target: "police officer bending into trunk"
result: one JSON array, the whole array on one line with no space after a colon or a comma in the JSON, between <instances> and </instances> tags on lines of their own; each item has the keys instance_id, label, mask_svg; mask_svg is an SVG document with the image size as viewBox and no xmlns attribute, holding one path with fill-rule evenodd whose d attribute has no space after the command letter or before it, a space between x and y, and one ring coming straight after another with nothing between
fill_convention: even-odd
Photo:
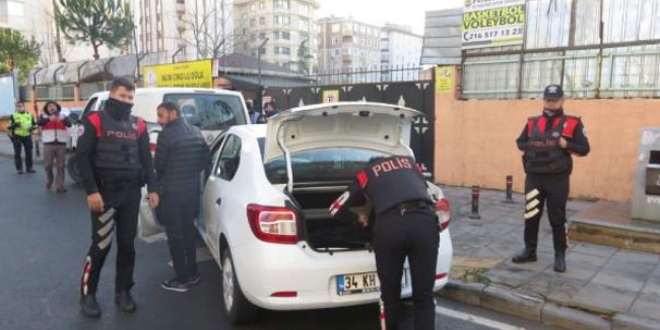
<instances>
[{"instance_id":1,"label":"police officer bending into trunk","mask_svg":"<svg viewBox=\"0 0 660 330\"><path fill-rule=\"evenodd\" d=\"M401 287L404 260L408 257L411 269L415 325L416 330L435 329L435 306L433 296L439 241L439 226L432 200L428 194L426 180L418 169L413 158L405 156L371 158L368 165L358 173L353 184L330 207L331 214L338 218L353 218L365 226L367 221L364 215L356 215L349 211L349 207L365 204L365 196L372 203L375 214L375 222L373 232L373 244L375 251L377 270L381 285L381 298L385 305L386 325L388 330L398 330Z\"/></svg>"},{"instance_id":2,"label":"police officer bending into trunk","mask_svg":"<svg viewBox=\"0 0 660 330\"><path fill-rule=\"evenodd\" d=\"M539 225L542 214L544 201L547 203L548 215L552 230L555 255L554 271L559 272L566 272L565 253L567 247L566 230L566 205L569 193L569 178L572 171L573 164L571 155L584 156L588 154L590 149L585 129L579 117L565 115L563 109L563 91L560 85L548 85L544 92L544 109L542 115L529 118L516 142L519 149L524 152L523 158L524 168L527 175L525 182L526 205L525 210L525 229L524 234L525 248L523 252L513 257L512 262L518 263L536 262Z\"/></svg>"}]
</instances>

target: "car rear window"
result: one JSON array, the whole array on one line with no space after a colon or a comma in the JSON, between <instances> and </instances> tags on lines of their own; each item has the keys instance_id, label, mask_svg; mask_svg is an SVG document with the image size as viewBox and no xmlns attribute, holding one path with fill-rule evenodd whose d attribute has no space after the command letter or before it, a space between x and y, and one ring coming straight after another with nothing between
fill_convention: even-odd
<instances>
[{"instance_id":1,"label":"car rear window","mask_svg":"<svg viewBox=\"0 0 660 330\"><path fill-rule=\"evenodd\" d=\"M389 156L388 154L378 151L347 147L341 148L329 148L298 152L291 155L292 159L293 181L297 183L323 182L338 181L349 181L353 179L357 172L367 165L370 158L375 157ZM266 175L271 183L276 184L286 183L287 179L286 166L283 157L265 164Z\"/></svg>"},{"instance_id":2,"label":"car rear window","mask_svg":"<svg viewBox=\"0 0 660 330\"><path fill-rule=\"evenodd\" d=\"M243 103L239 97L232 95L208 94L165 94L164 101L169 102L173 102L179 106L183 118L189 123L198 127L203 130L225 130L231 126L247 124Z\"/></svg>"}]
</instances>

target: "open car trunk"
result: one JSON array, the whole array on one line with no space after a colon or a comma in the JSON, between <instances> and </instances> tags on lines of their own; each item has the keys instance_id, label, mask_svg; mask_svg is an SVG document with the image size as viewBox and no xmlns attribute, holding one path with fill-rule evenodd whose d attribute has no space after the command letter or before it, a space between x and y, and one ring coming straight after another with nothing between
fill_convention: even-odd
<instances>
[{"instance_id":1,"label":"open car trunk","mask_svg":"<svg viewBox=\"0 0 660 330\"><path fill-rule=\"evenodd\" d=\"M294 189L293 193L293 197L302 210L302 214L301 237L305 239L308 245L313 249L320 252L326 251L328 252L333 251L367 249L371 248L371 226L363 228L355 224L349 219L343 219L333 218L330 213L329 208L333 201L339 197L344 191L346 187L316 187L314 188L308 188ZM362 205L350 209L353 211L366 212L366 207Z\"/></svg>"}]
</instances>

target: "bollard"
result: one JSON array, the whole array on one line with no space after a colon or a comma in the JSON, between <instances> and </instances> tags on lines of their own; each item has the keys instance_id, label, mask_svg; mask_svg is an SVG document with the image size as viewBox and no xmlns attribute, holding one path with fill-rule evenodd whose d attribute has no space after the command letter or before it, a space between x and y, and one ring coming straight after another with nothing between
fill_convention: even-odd
<instances>
[{"instance_id":1,"label":"bollard","mask_svg":"<svg viewBox=\"0 0 660 330\"><path fill-rule=\"evenodd\" d=\"M504 203L514 203L513 199L512 198L512 188L513 176L511 175L507 175L506 178L506 198L504 201Z\"/></svg>"},{"instance_id":2,"label":"bollard","mask_svg":"<svg viewBox=\"0 0 660 330\"><path fill-rule=\"evenodd\" d=\"M479 219L482 217L480 217L478 212L479 204L479 186L473 186L472 189L472 208L471 213L469 217L471 219Z\"/></svg>"}]
</instances>

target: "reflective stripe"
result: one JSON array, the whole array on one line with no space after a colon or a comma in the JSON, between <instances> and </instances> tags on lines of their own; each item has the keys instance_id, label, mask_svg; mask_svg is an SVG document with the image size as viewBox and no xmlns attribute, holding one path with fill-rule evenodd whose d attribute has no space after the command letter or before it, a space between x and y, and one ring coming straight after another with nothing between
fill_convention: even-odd
<instances>
[{"instance_id":1,"label":"reflective stripe","mask_svg":"<svg viewBox=\"0 0 660 330\"><path fill-rule=\"evenodd\" d=\"M529 220L531 218L535 216L539 213L539 210L537 209L535 209L529 212L525 213L525 220Z\"/></svg>"},{"instance_id":2,"label":"reflective stripe","mask_svg":"<svg viewBox=\"0 0 660 330\"><path fill-rule=\"evenodd\" d=\"M537 200L539 199L533 199L533 200L526 204L526 210L528 211L538 206L541 203Z\"/></svg>"},{"instance_id":3,"label":"reflective stripe","mask_svg":"<svg viewBox=\"0 0 660 330\"><path fill-rule=\"evenodd\" d=\"M113 208L109 208L104 214L100 216L98 220L103 223L105 223L110 219L111 219L115 212L115 209Z\"/></svg>"},{"instance_id":4,"label":"reflective stripe","mask_svg":"<svg viewBox=\"0 0 660 330\"><path fill-rule=\"evenodd\" d=\"M98 248L102 250L106 249L109 245L110 244L112 239L112 235L108 235L104 240L97 244Z\"/></svg>"},{"instance_id":5,"label":"reflective stripe","mask_svg":"<svg viewBox=\"0 0 660 330\"><path fill-rule=\"evenodd\" d=\"M330 210L332 216L333 216L341 209L343 205L350 196L350 195L349 191L346 191L338 198L332 204L329 210Z\"/></svg>"},{"instance_id":6,"label":"reflective stripe","mask_svg":"<svg viewBox=\"0 0 660 330\"><path fill-rule=\"evenodd\" d=\"M101 237L105 237L108 233L112 231L114 224L114 222L108 222L105 226L98 230L97 232Z\"/></svg>"},{"instance_id":7,"label":"reflective stripe","mask_svg":"<svg viewBox=\"0 0 660 330\"><path fill-rule=\"evenodd\" d=\"M538 189L535 189L530 192L526 194L526 200L530 200L538 196L540 192L539 193Z\"/></svg>"},{"instance_id":8,"label":"reflective stripe","mask_svg":"<svg viewBox=\"0 0 660 330\"><path fill-rule=\"evenodd\" d=\"M67 130L55 129L42 129L41 135L42 141L45 143L56 142L67 142L69 138L69 134Z\"/></svg>"},{"instance_id":9,"label":"reflective stripe","mask_svg":"<svg viewBox=\"0 0 660 330\"><path fill-rule=\"evenodd\" d=\"M88 292L88 281L91 270L91 265L92 261L90 256L87 256L83 270L82 287L83 294L86 295Z\"/></svg>"}]
</instances>

